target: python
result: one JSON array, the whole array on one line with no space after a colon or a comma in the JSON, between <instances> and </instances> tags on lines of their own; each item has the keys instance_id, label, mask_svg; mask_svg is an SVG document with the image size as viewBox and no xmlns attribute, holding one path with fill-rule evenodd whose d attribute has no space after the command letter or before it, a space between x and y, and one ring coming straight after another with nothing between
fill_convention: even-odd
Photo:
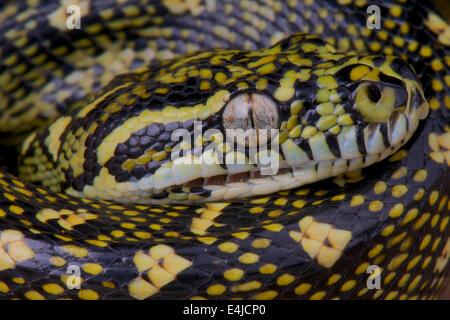
<instances>
[{"instance_id":1,"label":"python","mask_svg":"<svg viewBox=\"0 0 450 320\"><path fill-rule=\"evenodd\" d=\"M19 172L21 177L34 182L39 181L54 191L63 191L72 195L124 202L149 203L220 201L266 194L293 188L364 167L384 159L399 149L413 134L419 123L428 113L428 104L414 72L404 61L394 57L343 55L315 35L295 34L271 47L254 52L234 51L216 49L169 61L156 72L150 67L117 78L109 84L108 106L104 106L105 92L89 104L59 118L39 134L32 135L25 143ZM216 129L226 136L226 130L280 130L275 143L281 150L276 163L280 169L277 174L261 177L260 169L249 162L249 154L238 151L238 145L263 147L268 141L237 137L238 144L233 149L227 141L215 142L225 161L225 165L215 164L206 166L188 164L181 158L171 162L167 152L174 147L171 143L143 146L132 141L151 140L164 141L171 137L174 130L188 126L191 131L195 120L203 121L205 131ZM187 105L179 93L165 109L157 110L154 100L165 86L188 86L190 67L227 54L234 63L233 67L221 60L213 64L219 72L226 73L231 68L242 70L220 84L217 80L207 99L200 94ZM135 102L121 109L120 113L129 115L118 120L123 124L114 128L104 138L94 132L116 117L116 113L107 110L124 98L121 88L133 94L139 86L151 87L152 91L143 92L147 99L132 94ZM200 153L199 158L212 157L203 140L194 142ZM268 65L274 65L274 59L278 59L279 70L270 82L266 78ZM136 153L130 158L117 155L122 146L125 153L134 147ZM98 141L97 148L86 148L86 141L89 137ZM124 181L118 177L130 169L132 175ZM42 150L49 150L51 157L42 158ZM74 137L65 143L59 142L63 136ZM233 165L237 158L245 165ZM93 178L88 182L84 179L86 175ZM298 62L292 55L302 56ZM135 108L140 108L140 112L129 112ZM93 165L85 166L89 161L97 162ZM105 183L107 179L113 181L113 185ZM140 167L138 175L132 173ZM79 123L84 123L83 133Z\"/></svg>"},{"instance_id":2,"label":"python","mask_svg":"<svg viewBox=\"0 0 450 320\"><path fill-rule=\"evenodd\" d=\"M366 28L366 2L361 0L253 1L223 0L84 1L79 30L67 30L64 2L18 0L0 3L0 140L7 156L0 173L0 298L5 299L311 299L436 299L448 281L450 160L449 98L449 27L428 1L370 1L382 8L381 30ZM237 139L233 148L225 143L218 149L225 160L221 165L178 167L170 157L178 142L170 139L175 129L185 129L192 134L194 121L201 121L204 130L217 129L225 140L229 129L279 130L274 139ZM237 172L228 160L249 155L237 146L249 146L277 143L280 168L274 175L263 175L256 164L245 165ZM211 141L202 138L185 146L187 152L203 158ZM380 287L367 288L369 266L380 267ZM16 150L21 152L18 167L9 161ZM79 280L80 288L69 290L67 281ZM73 265L80 266L79 275L66 272Z\"/></svg>"}]
</instances>

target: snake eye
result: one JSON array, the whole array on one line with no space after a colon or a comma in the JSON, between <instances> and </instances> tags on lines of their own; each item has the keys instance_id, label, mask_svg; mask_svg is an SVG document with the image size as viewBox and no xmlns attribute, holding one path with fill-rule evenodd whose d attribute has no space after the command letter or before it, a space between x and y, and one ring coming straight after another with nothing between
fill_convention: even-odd
<instances>
[{"instance_id":1,"label":"snake eye","mask_svg":"<svg viewBox=\"0 0 450 320\"><path fill-rule=\"evenodd\" d=\"M369 123L378 123L387 121L399 102L397 96L401 95L399 91L404 91L403 87L394 89L394 87L386 86L381 87L377 84L370 82L363 82L357 87L354 98L354 109L357 113L358 117L362 120Z\"/></svg>"},{"instance_id":2,"label":"snake eye","mask_svg":"<svg viewBox=\"0 0 450 320\"><path fill-rule=\"evenodd\" d=\"M223 122L223 126L226 130L227 138L232 139L239 144L252 147L260 146L266 143L270 140L271 134L270 129L276 129L279 125L279 115L278 108L274 101L265 95L254 93L244 93L235 97L227 103L222 116Z\"/></svg>"}]
</instances>

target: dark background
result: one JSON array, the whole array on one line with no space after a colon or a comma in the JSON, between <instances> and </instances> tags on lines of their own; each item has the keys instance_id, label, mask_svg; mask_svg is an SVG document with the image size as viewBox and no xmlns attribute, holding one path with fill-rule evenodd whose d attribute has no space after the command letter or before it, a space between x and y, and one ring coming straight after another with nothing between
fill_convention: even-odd
<instances>
[{"instance_id":1,"label":"dark background","mask_svg":"<svg viewBox=\"0 0 450 320\"><path fill-rule=\"evenodd\" d=\"M436 0L435 2L439 12L446 18L447 22L450 22L450 4L449 0ZM448 300L450 300L450 285L449 283L446 290L441 297L441 299Z\"/></svg>"}]
</instances>

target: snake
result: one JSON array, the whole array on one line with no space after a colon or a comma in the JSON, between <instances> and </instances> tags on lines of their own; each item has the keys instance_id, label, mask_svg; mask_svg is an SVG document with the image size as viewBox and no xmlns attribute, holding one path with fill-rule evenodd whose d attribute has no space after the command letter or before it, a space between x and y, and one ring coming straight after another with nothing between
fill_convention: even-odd
<instances>
[{"instance_id":1,"label":"snake","mask_svg":"<svg viewBox=\"0 0 450 320\"><path fill-rule=\"evenodd\" d=\"M450 246L449 230L450 208L450 27L433 4L412 0L367 1L363 0L101 0L17 1L0 3L0 135L2 158L0 177L0 299L141 299L260 299L438 299L448 282Z\"/></svg>"}]
</instances>

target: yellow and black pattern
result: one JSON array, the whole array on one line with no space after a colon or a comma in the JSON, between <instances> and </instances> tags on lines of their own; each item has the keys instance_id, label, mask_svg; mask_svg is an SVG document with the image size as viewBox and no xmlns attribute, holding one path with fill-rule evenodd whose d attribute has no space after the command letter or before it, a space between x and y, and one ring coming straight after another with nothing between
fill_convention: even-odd
<instances>
[{"instance_id":1,"label":"yellow and black pattern","mask_svg":"<svg viewBox=\"0 0 450 320\"><path fill-rule=\"evenodd\" d=\"M117 77L91 102L59 118L39 133L32 135L25 141L18 175L27 181L40 182L52 190L90 198L143 203L162 201L220 201L271 193L295 187L366 166L385 158L397 150L416 130L419 120L427 116L429 108L413 70L399 58L392 57L343 55L314 35L295 34L271 47L257 51L212 50L198 53ZM276 138L280 151L269 145L280 160L280 172L270 176L261 174L261 168L251 163L251 147L262 153L263 141L239 141L233 146L227 129L280 129ZM195 120L200 124L203 134L178 144L171 136L180 128L194 134ZM172 159L172 152L188 153L177 159ZM214 157L215 163L207 162L206 157ZM209 140L206 133L215 130ZM220 155L210 152L213 146Z\"/></svg>"},{"instance_id":2,"label":"yellow and black pattern","mask_svg":"<svg viewBox=\"0 0 450 320\"><path fill-rule=\"evenodd\" d=\"M365 28L367 1L186 1L166 0L158 1L77 1L83 13L81 30L66 30L64 10L67 1L44 4L17 1L0 5L0 101L2 138L8 141L46 123L50 123L24 140L19 175L44 187L32 185L2 171L0 182L0 297L35 299L76 298L80 299L153 298L227 299L231 298L362 299L436 299L447 282L449 250L450 81L448 77L450 34L448 25L432 9L411 1L389 1L381 3L382 29L372 30ZM251 124L280 128L282 171L269 180L248 169L235 173L225 166L186 173L169 159L175 145L169 137L176 128L193 129L193 120L203 120L207 128L223 129L235 123L238 102L252 112ZM381 289L367 289L367 268L372 265L380 266ZM77 280L68 271L74 264L82 270ZM275 105L281 112L268 120L264 117ZM67 281L80 280L80 289L69 289ZM200 147L200 157L207 141L191 141ZM292 188L333 176L334 178L298 188ZM368 169L356 170L386 158ZM111 80L114 73L128 72ZM222 147L224 155L234 152Z\"/></svg>"}]
</instances>

